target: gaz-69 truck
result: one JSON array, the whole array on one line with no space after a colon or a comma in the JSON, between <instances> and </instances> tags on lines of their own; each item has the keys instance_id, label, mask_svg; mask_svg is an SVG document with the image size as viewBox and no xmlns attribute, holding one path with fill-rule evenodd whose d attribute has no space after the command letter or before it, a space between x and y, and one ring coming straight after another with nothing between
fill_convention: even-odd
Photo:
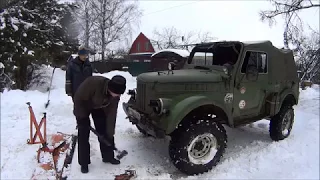
<instances>
[{"instance_id":1,"label":"gaz-69 truck","mask_svg":"<svg viewBox=\"0 0 320 180\"><path fill-rule=\"evenodd\" d=\"M299 81L292 51L277 48L269 41L254 42L222 41L196 45L192 50L183 68L178 70L173 70L171 65L167 71L142 73L137 78L137 88L129 91L131 98L127 103L123 103L123 108L131 122L144 134L158 138L171 137L169 148L169 155L176 168L189 175L193 175L210 171L220 160L227 145L227 135L223 125L234 128L264 119L270 120L269 134L272 140L277 141L287 138L290 134L294 120L294 113L293 106L298 103L299 95Z\"/></svg>"}]
</instances>

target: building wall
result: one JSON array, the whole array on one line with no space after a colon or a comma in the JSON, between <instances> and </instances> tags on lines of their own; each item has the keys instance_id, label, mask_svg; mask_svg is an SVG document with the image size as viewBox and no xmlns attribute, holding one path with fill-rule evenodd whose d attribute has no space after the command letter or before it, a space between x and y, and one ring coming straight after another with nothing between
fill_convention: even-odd
<instances>
[{"instance_id":1,"label":"building wall","mask_svg":"<svg viewBox=\"0 0 320 180\"><path fill-rule=\"evenodd\" d=\"M129 54L140 53L154 53L155 51L149 39L142 33L140 33L133 43L129 52Z\"/></svg>"}]
</instances>

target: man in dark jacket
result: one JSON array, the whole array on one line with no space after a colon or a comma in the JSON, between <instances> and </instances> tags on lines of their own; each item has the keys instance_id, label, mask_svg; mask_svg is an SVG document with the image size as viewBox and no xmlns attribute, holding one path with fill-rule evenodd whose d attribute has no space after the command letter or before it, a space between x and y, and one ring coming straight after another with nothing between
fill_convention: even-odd
<instances>
[{"instance_id":1,"label":"man in dark jacket","mask_svg":"<svg viewBox=\"0 0 320 180\"><path fill-rule=\"evenodd\" d=\"M90 124L89 116L91 113L94 123L94 125L98 133L104 136L111 145L111 146L105 145L98 137L103 162L109 162L112 164L118 164L121 162L114 158L114 150L113 152L115 128L116 121L118 104L121 96L125 91L126 87L126 80L123 76L116 75L110 80L107 78L100 76L96 76L88 77L79 87L74 97L74 114L76 117L78 128L78 161L81 166L81 173L88 173L88 164L90 164L90 146L89 142Z\"/></svg>"},{"instance_id":2,"label":"man in dark jacket","mask_svg":"<svg viewBox=\"0 0 320 180\"><path fill-rule=\"evenodd\" d=\"M66 93L67 95L72 97L72 100L76 91L82 82L88 77L92 76L93 70L92 66L87 57L88 56L88 52L84 47L80 47L78 52L78 56L76 58L69 61L68 64L66 72L66 80L65 87Z\"/></svg>"}]
</instances>

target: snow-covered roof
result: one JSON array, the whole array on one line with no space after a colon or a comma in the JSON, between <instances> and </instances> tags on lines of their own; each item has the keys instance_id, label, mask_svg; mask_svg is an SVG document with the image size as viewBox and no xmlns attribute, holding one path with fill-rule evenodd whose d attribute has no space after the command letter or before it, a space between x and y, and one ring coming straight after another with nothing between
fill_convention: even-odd
<instances>
[{"instance_id":1,"label":"snow-covered roof","mask_svg":"<svg viewBox=\"0 0 320 180\"><path fill-rule=\"evenodd\" d=\"M160 53L165 52L172 52L181 56L182 57L188 57L190 53L189 51L182 49L165 49L161 50L155 53L150 57L152 57Z\"/></svg>"},{"instance_id":2,"label":"snow-covered roof","mask_svg":"<svg viewBox=\"0 0 320 180\"><path fill-rule=\"evenodd\" d=\"M139 53L132 53L128 55L149 55L154 53L152 52L141 52Z\"/></svg>"},{"instance_id":3,"label":"snow-covered roof","mask_svg":"<svg viewBox=\"0 0 320 180\"><path fill-rule=\"evenodd\" d=\"M5 68L4 64L1 62L0 63L0 68Z\"/></svg>"}]
</instances>

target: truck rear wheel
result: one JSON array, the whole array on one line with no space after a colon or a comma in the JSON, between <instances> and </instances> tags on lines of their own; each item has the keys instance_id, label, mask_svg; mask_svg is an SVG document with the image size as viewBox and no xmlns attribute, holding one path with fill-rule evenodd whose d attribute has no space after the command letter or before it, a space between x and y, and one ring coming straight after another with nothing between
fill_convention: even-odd
<instances>
[{"instance_id":1,"label":"truck rear wheel","mask_svg":"<svg viewBox=\"0 0 320 180\"><path fill-rule=\"evenodd\" d=\"M171 139L169 146L169 154L172 161L176 168L182 172L189 175L193 175L203 173L208 171L212 169L219 162L225 151L227 144L227 137L226 132L223 126L219 123L213 120L203 120L196 122L191 122L185 123L181 126L172 134Z\"/></svg>"},{"instance_id":2,"label":"truck rear wheel","mask_svg":"<svg viewBox=\"0 0 320 180\"><path fill-rule=\"evenodd\" d=\"M279 112L273 117L272 118L270 122L270 126L269 130L270 136L272 140L277 141L282 140L288 137L289 137L290 134L293 126L294 120L294 111L291 105L287 104L284 104L281 108Z\"/></svg>"}]
</instances>

